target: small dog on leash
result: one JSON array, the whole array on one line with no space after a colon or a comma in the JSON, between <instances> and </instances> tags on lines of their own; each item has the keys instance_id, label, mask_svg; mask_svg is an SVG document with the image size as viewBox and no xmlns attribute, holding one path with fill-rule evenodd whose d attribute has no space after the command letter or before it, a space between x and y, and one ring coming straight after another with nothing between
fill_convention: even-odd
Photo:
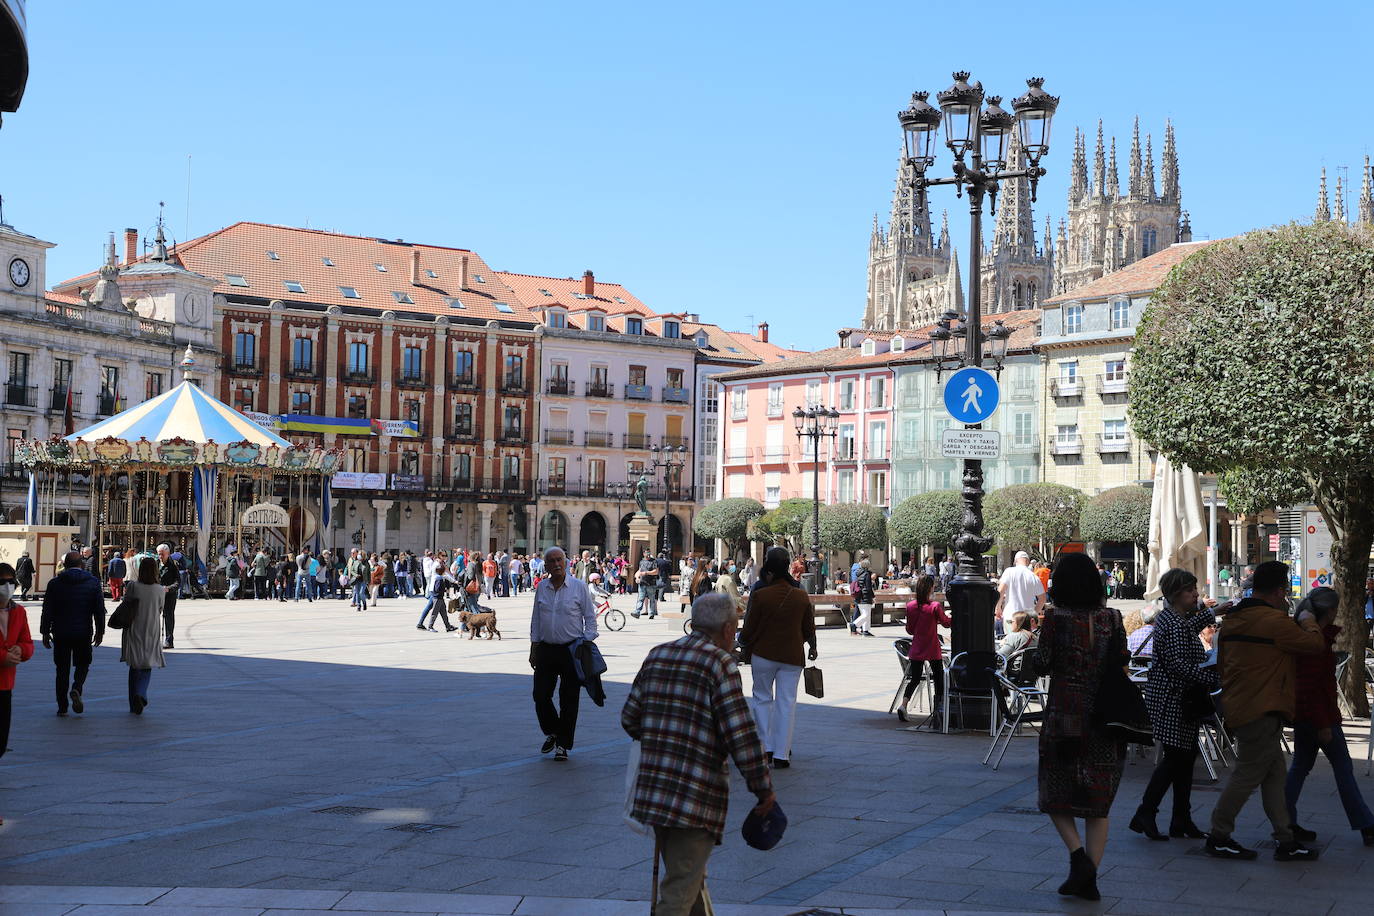
<instances>
[{"instance_id":1,"label":"small dog on leash","mask_svg":"<svg viewBox=\"0 0 1374 916\"><path fill-rule=\"evenodd\" d=\"M496 628L496 616L494 611L485 610L481 613L473 613L469 611L461 611L458 618L468 629L468 640L474 639L485 630L487 634L486 639L502 638L500 631Z\"/></svg>"}]
</instances>

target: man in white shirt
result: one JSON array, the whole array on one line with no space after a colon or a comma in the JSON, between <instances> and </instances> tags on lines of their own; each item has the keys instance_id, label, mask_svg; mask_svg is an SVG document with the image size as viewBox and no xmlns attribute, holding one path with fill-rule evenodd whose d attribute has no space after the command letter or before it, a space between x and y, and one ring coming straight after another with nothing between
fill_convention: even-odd
<instances>
[{"instance_id":1,"label":"man in white shirt","mask_svg":"<svg viewBox=\"0 0 1374 916\"><path fill-rule=\"evenodd\" d=\"M1045 588L1031 569L1029 555L1023 551L1018 551L1015 556L1014 564L1003 572L998 584L999 598L995 613L995 631L999 639L1005 635L1003 620L1018 611L1024 611L1039 618L1045 602Z\"/></svg>"},{"instance_id":2,"label":"man in white shirt","mask_svg":"<svg viewBox=\"0 0 1374 916\"><path fill-rule=\"evenodd\" d=\"M531 650L529 660L534 673L533 691L536 714L545 738L541 753L555 752L555 761L566 761L573 745L582 683L577 676L571 649L572 644L582 639L593 640L597 637L596 608L588 587L583 581L567 575L567 557L562 549L552 546L544 553L544 565L548 575L535 590L530 629ZM558 708L554 707L553 696L556 686L559 694Z\"/></svg>"}]
</instances>

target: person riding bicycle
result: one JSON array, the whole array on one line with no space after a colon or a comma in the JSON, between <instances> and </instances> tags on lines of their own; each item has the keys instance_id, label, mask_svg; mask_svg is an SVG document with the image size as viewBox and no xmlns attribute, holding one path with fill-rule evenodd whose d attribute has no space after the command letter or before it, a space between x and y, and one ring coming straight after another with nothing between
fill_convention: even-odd
<instances>
[{"instance_id":1,"label":"person riding bicycle","mask_svg":"<svg viewBox=\"0 0 1374 916\"><path fill-rule=\"evenodd\" d=\"M588 585L595 603L599 605L604 602L609 602L610 594L602 584L602 576L598 573L591 573L587 579Z\"/></svg>"}]
</instances>

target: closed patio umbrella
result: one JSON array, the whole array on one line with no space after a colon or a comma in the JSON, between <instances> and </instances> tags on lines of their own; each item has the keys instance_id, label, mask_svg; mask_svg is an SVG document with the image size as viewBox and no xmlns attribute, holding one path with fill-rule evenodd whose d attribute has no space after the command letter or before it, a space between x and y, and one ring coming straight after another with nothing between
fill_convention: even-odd
<instances>
[{"instance_id":1,"label":"closed patio umbrella","mask_svg":"<svg viewBox=\"0 0 1374 916\"><path fill-rule=\"evenodd\" d=\"M1186 465L1175 466L1162 454L1156 460L1151 507L1145 599L1150 600L1160 597L1159 578L1168 569L1178 567L1194 573L1200 582L1206 578L1207 532L1202 492L1197 474Z\"/></svg>"}]
</instances>

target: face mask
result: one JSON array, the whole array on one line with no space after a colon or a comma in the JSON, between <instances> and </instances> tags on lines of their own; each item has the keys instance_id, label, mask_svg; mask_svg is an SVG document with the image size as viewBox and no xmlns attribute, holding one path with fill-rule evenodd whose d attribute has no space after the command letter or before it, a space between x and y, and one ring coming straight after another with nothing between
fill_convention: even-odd
<instances>
[{"instance_id":1,"label":"face mask","mask_svg":"<svg viewBox=\"0 0 1374 916\"><path fill-rule=\"evenodd\" d=\"M735 565L730 565L728 568L728 572L732 574L736 572L736 568L737 569Z\"/></svg>"},{"instance_id":2,"label":"face mask","mask_svg":"<svg viewBox=\"0 0 1374 916\"><path fill-rule=\"evenodd\" d=\"M0 585L0 602L8 602L16 590L13 582L6 582L1 584Z\"/></svg>"}]
</instances>

